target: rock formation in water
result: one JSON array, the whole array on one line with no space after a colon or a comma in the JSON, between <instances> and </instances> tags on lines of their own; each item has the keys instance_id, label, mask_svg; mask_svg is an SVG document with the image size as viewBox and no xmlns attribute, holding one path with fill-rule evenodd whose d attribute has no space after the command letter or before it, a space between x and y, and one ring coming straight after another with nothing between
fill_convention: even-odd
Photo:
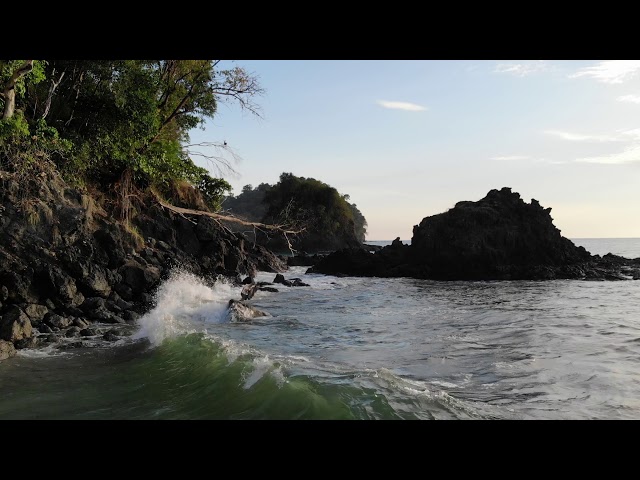
<instances>
[{"instance_id":1,"label":"rock formation in water","mask_svg":"<svg viewBox=\"0 0 640 480\"><path fill-rule=\"evenodd\" d=\"M543 208L535 198L529 203L524 202L519 194L506 187L499 190L491 190L482 200L459 202L447 212L427 217L414 227L411 245L403 245L398 238L392 244L373 254L363 249L343 249L319 261L309 272L363 276L397 277L402 276L430 279L457 280L532 279L576 278L587 279L624 279L637 277L640 272L640 259L632 260L614 256L594 256L562 235L554 225L550 214L551 208Z\"/></svg>"}]
</instances>

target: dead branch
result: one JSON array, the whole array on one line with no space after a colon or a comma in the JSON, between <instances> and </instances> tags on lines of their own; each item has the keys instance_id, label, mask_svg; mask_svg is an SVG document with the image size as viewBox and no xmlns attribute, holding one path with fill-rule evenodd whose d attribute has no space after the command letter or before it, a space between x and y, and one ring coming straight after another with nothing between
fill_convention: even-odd
<instances>
[{"instance_id":1,"label":"dead branch","mask_svg":"<svg viewBox=\"0 0 640 480\"><path fill-rule=\"evenodd\" d=\"M187 155L192 156L200 157L208 161L218 174L231 173L237 176L237 172L232 165L232 162L236 164L242 162L242 157L238 154L225 142L204 142L182 145L183 150ZM192 150L196 147L212 149L212 153L206 153L200 150ZM229 154L231 159L224 156Z\"/></svg>"},{"instance_id":2,"label":"dead branch","mask_svg":"<svg viewBox=\"0 0 640 480\"><path fill-rule=\"evenodd\" d=\"M183 214L203 216L207 216L215 220L232 222L238 224L255 228L259 230L268 230L284 234L288 242L288 237L285 235L297 235L304 232L305 228L294 230L285 225L265 224L258 222L251 222L234 217L215 213L178 207L170 204L155 196L158 203L165 208L179 214Z\"/></svg>"}]
</instances>

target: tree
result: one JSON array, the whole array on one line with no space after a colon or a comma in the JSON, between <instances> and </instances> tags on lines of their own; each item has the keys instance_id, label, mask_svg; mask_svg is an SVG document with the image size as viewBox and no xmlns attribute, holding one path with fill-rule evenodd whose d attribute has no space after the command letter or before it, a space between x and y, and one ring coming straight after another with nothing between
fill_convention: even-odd
<instances>
[{"instance_id":1,"label":"tree","mask_svg":"<svg viewBox=\"0 0 640 480\"><path fill-rule=\"evenodd\" d=\"M287 223L293 225L305 225L305 232L293 243L296 248L307 250L329 250L359 245L364 239L366 221L362 215L358 219L358 229L356 229L356 222L354 214L357 209L347 202L348 195L342 195L333 187L313 178L298 177L290 173L282 173L278 183L265 192L264 199L267 211L262 221L266 223ZM275 248L280 247L279 242L270 240L268 244Z\"/></svg>"}]
</instances>

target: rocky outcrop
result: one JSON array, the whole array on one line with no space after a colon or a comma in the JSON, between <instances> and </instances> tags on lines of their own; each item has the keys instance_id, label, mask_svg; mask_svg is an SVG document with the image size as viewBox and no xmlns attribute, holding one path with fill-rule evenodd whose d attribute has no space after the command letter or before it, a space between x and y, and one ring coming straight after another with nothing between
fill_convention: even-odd
<instances>
[{"instance_id":1,"label":"rocky outcrop","mask_svg":"<svg viewBox=\"0 0 640 480\"><path fill-rule=\"evenodd\" d=\"M0 361L5 360L16 355L16 350L13 343L8 341L0 340Z\"/></svg>"},{"instance_id":2,"label":"rocky outcrop","mask_svg":"<svg viewBox=\"0 0 640 480\"><path fill-rule=\"evenodd\" d=\"M134 322L153 302L152 292L175 266L214 281L220 275L238 280L241 275L255 276L257 271L283 272L287 269L286 263L265 248L245 241L241 234L235 234L220 226L214 219L204 216L186 217L163 208L150 196L137 196L129 222L120 221L118 213L107 201L103 206L85 192L70 187L53 171L31 180L28 197L10 172L0 172L0 338L14 343L16 347L31 345L24 340L38 335L78 336L92 323L122 324Z\"/></svg>"},{"instance_id":3,"label":"rocky outcrop","mask_svg":"<svg viewBox=\"0 0 640 480\"><path fill-rule=\"evenodd\" d=\"M532 279L574 278L579 279L603 279L610 280L635 278L640 259L633 260L612 256L592 256L588 251L565 238L553 224L550 208L543 208L535 198L529 203L524 202L518 194L505 187L500 190L491 190L481 201L461 201L447 212L424 218L414 229L410 246L403 245L398 238L392 244L374 253L361 249L345 249L334 253L316 264L309 272L366 276L394 277L401 276L430 279L451 280Z\"/></svg>"}]
</instances>

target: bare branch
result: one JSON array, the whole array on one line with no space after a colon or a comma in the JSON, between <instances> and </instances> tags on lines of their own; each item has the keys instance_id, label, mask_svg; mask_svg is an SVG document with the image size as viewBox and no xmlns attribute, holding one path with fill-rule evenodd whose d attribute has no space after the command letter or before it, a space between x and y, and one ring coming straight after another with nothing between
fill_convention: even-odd
<instances>
[{"instance_id":1,"label":"bare branch","mask_svg":"<svg viewBox=\"0 0 640 480\"><path fill-rule=\"evenodd\" d=\"M284 234L288 242L288 237L285 235L298 235L306 230L303 228L295 230L286 225L271 225L258 222L250 222L235 217L209 212L178 207L170 204L155 196L158 203L163 207L176 213L203 216L207 216L212 218L217 221L227 221L239 224L256 228L260 230L268 230Z\"/></svg>"},{"instance_id":2,"label":"bare branch","mask_svg":"<svg viewBox=\"0 0 640 480\"><path fill-rule=\"evenodd\" d=\"M237 175L237 171L233 167L232 162L236 164L242 162L242 157L238 154L225 142L202 142L198 143L183 145L183 151L190 156L200 157L208 161L218 174L223 175L226 173ZM193 150L194 147L211 148L213 153L206 153L200 150ZM224 155L228 155L232 158L228 158Z\"/></svg>"}]
</instances>

